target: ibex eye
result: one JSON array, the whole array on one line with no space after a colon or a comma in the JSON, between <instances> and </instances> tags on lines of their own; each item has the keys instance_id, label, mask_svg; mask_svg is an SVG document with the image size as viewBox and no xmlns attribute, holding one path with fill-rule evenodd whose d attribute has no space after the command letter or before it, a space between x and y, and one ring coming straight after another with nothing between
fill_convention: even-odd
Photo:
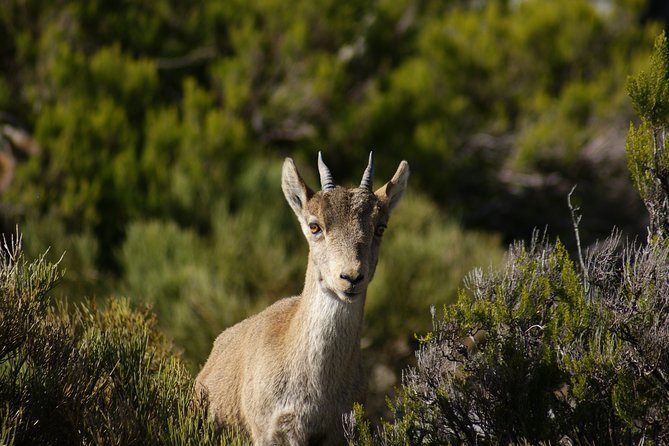
<instances>
[{"instance_id":1,"label":"ibex eye","mask_svg":"<svg viewBox=\"0 0 669 446\"><path fill-rule=\"evenodd\" d=\"M322 231L320 226L316 223L310 223L309 226L310 232L313 234L317 234L321 232Z\"/></svg>"},{"instance_id":2,"label":"ibex eye","mask_svg":"<svg viewBox=\"0 0 669 446\"><path fill-rule=\"evenodd\" d=\"M384 233L386 228L386 225L381 224L377 226L375 231L375 235L379 237L383 236Z\"/></svg>"}]
</instances>

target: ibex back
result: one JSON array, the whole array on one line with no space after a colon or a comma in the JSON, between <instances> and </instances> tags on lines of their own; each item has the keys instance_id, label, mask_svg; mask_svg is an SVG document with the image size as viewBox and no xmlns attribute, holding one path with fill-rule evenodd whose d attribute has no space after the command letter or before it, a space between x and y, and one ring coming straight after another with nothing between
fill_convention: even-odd
<instances>
[{"instance_id":1,"label":"ibex back","mask_svg":"<svg viewBox=\"0 0 669 446\"><path fill-rule=\"evenodd\" d=\"M322 189L315 193L307 187L290 157L283 163L282 188L288 202L295 213L309 245L309 255L304 288L300 295L280 300L260 313L237 324L220 334L206 363L196 379L196 390L207 399L209 414L221 425L236 426L250 433L256 445L290 444L295 445L344 443L342 415L350 411L353 403L363 399L365 387L359 347L366 291L376 269L380 243L391 211L404 193L409 173L408 163L402 161L392 179L376 191L372 190L373 159L371 154L359 188L337 187L319 152L318 162Z\"/></svg>"}]
</instances>

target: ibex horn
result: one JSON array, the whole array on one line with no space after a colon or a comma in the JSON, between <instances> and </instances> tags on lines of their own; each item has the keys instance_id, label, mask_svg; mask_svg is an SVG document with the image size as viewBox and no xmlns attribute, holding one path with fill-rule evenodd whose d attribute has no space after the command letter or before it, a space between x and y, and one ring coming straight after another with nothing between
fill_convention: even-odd
<instances>
[{"instance_id":1,"label":"ibex horn","mask_svg":"<svg viewBox=\"0 0 669 446\"><path fill-rule=\"evenodd\" d=\"M372 192L372 178L374 170L373 161L373 153L371 150L369 156L368 164L365 170L360 184L360 188L364 188Z\"/></svg>"},{"instance_id":2,"label":"ibex horn","mask_svg":"<svg viewBox=\"0 0 669 446\"><path fill-rule=\"evenodd\" d=\"M321 182L322 190L325 191L330 190L335 188L335 184L330 171L323 161L321 152L319 150L318 157L318 168Z\"/></svg>"}]
</instances>

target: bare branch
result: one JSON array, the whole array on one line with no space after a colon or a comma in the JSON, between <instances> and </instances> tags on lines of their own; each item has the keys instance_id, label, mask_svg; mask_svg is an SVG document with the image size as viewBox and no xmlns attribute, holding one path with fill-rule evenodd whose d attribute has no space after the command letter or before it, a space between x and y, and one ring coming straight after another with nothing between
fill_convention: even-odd
<instances>
[{"instance_id":1,"label":"bare branch","mask_svg":"<svg viewBox=\"0 0 669 446\"><path fill-rule=\"evenodd\" d=\"M588 296L589 287L588 272L585 265L580 238L579 227L582 215L577 214L580 209L572 204L571 198L577 186L574 185L568 195L568 205L571 215L577 248L578 257L581 269L583 285L586 297Z\"/></svg>"}]
</instances>

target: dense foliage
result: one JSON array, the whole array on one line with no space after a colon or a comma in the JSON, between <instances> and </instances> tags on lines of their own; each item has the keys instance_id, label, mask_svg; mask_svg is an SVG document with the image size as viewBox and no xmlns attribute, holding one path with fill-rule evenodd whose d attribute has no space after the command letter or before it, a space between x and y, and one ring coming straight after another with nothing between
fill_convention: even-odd
<instances>
[{"instance_id":1,"label":"dense foliage","mask_svg":"<svg viewBox=\"0 0 669 446\"><path fill-rule=\"evenodd\" d=\"M667 44L664 33L656 42L649 69L630 79L628 87L632 102L637 112L641 117L641 124L637 127L631 123L626 146L630 173L634 183L650 215L649 235L664 238L669 237L669 174L669 152L666 140L667 117L669 113L669 83L667 79L669 71L669 54L666 50Z\"/></svg>"},{"instance_id":2,"label":"dense foliage","mask_svg":"<svg viewBox=\"0 0 669 446\"><path fill-rule=\"evenodd\" d=\"M667 131L669 112L669 48L664 33L657 40L649 69L630 79L628 90L642 118L641 127L632 126L628 138L628 154L633 178L650 213L649 238L644 244L623 239L620 231L588 250L584 258L579 248L580 272L560 240L552 244L536 233L530 244L516 243L509 250L504 268L498 271L474 270L467 278L455 304L444 308L443 319L437 319L417 352L417 365L406 370L398 399L393 404L394 418L374 434L358 407L347 423L351 442L359 444L574 444L666 444L669 440L669 300L669 250L666 184L667 179L666 160L669 149L661 136Z\"/></svg>"},{"instance_id":3,"label":"dense foliage","mask_svg":"<svg viewBox=\"0 0 669 446\"><path fill-rule=\"evenodd\" d=\"M669 439L666 421L669 416L669 314L667 310L669 295L669 247L668 243L640 246L630 243L621 248L621 234L615 234L589 253L583 282L561 243L550 244L544 239L535 239L528 247L518 243L510 249L505 267L501 272L471 273L455 305L445 308L443 319L436 319L434 327L417 353L417 365L406 370L400 395L393 407L394 422L385 422L374 440L368 430L351 436L357 443L408 444L507 444L511 443L546 444L665 444ZM365 427L358 412L358 424Z\"/></svg>"},{"instance_id":4,"label":"dense foliage","mask_svg":"<svg viewBox=\"0 0 669 446\"><path fill-rule=\"evenodd\" d=\"M279 188L281 157L293 156L311 185L316 185L315 154L321 148L339 183L358 181L369 149L377 151L376 185L389 178L400 159L408 159L412 170L410 195L394 213L367 301L364 344L371 377L368 411L377 412L411 351L413 335L430 329L428 306L455 302L462 310L474 291L457 292L462 277L474 267L502 266L501 241L530 237L532 228L548 226L563 242L516 249L531 265L537 255L554 256L560 271L570 269L564 250L575 247L564 199L571 187L578 182L577 199L586 213L579 230L584 244L609 234L614 225L632 234L645 232L644 205L650 212L652 250L666 237L667 197L664 105L654 99L667 96L664 74L654 70L629 82L630 102L625 91L627 75L647 66L652 40L659 31L643 0L482 0L337 0L182 2L174 0L105 3L81 1L6 0L0 3L0 219L4 233L13 233L18 222L28 258L55 263L67 272L51 295L71 300L70 310L49 308L41 298L25 319L3 318L32 328L36 315L50 315L37 326L68 335L54 337L79 366L77 350L96 359L91 370L113 383L114 372L88 348L83 331L102 337L97 320L134 321L109 347L157 357L145 363L152 381L156 364L175 361L160 342L147 341L145 352L122 347L136 337L155 339L155 326L184 353L170 376L180 387L203 361L217 332L283 296L298 293L303 279L306 248ZM38 416L18 403L3 412L7 427ZM162 433L164 425L131 421L118 432L119 442L149 428ZM576 285L565 294L591 308L595 286L583 278L582 297ZM42 365L39 352L31 352L22 333L16 354ZM624 138L635 109L642 121L632 123L625 162ZM666 68L667 56L657 52L649 67ZM185 392L164 404L182 408ZM149 303L156 318L133 310ZM91 407L109 397L104 391L91 397ZM61 424L87 436L85 424ZM20 367L8 359L0 363L3 372ZM92 410L91 419L117 416ZM490 284L502 272L480 278ZM600 312L588 309L582 317L594 317ZM504 336L487 328L494 341ZM8 427L2 435L20 435ZM567 327L576 321L564 316Z\"/></svg>"},{"instance_id":5,"label":"dense foliage","mask_svg":"<svg viewBox=\"0 0 669 446\"><path fill-rule=\"evenodd\" d=\"M51 306L47 295L62 275L57 265L49 263L42 257L30 262L25 259L18 238L3 244L0 254L0 426L0 443L8 446L14 444L66 445L79 444L114 445L185 445L228 444L228 440L215 434L213 424L205 419L204 412L191 403L192 380L183 363L155 327L155 318L148 312L133 311L126 300L111 300L102 311L91 303L69 309L61 303Z\"/></svg>"},{"instance_id":6,"label":"dense foliage","mask_svg":"<svg viewBox=\"0 0 669 446\"><path fill-rule=\"evenodd\" d=\"M1 40L0 107L4 120L15 121L32 130L44 151L18 167L14 184L5 196L5 215L61 221L67 234L90 234L97 243L96 264L118 272L118 247L125 239L128 224L138 219L167 219L202 232L211 228L211 210L222 196L231 208L242 206L249 197L239 192L241 175L260 160L287 154L312 161L317 149L327 147L329 163L343 180L360 175L343 167L362 165L369 147L379 151L379 172L390 172L401 157L412 161L414 186L474 223L524 237L547 217L561 230L559 201L577 180L592 211L608 212L618 226L639 227L636 210L614 146L625 134L615 131L632 116L624 91L625 77L639 62L658 27L637 25L643 9L637 2L618 0L603 8L584 0L511 2L499 0L472 3L457 1L292 2L288 5L273 1L186 4L165 0L145 4L91 5L87 2L21 2L8 0L0 8ZM607 219L589 229L607 233L611 222ZM543 196L529 212L523 199ZM596 193L607 188L617 193Z\"/></svg>"}]
</instances>

